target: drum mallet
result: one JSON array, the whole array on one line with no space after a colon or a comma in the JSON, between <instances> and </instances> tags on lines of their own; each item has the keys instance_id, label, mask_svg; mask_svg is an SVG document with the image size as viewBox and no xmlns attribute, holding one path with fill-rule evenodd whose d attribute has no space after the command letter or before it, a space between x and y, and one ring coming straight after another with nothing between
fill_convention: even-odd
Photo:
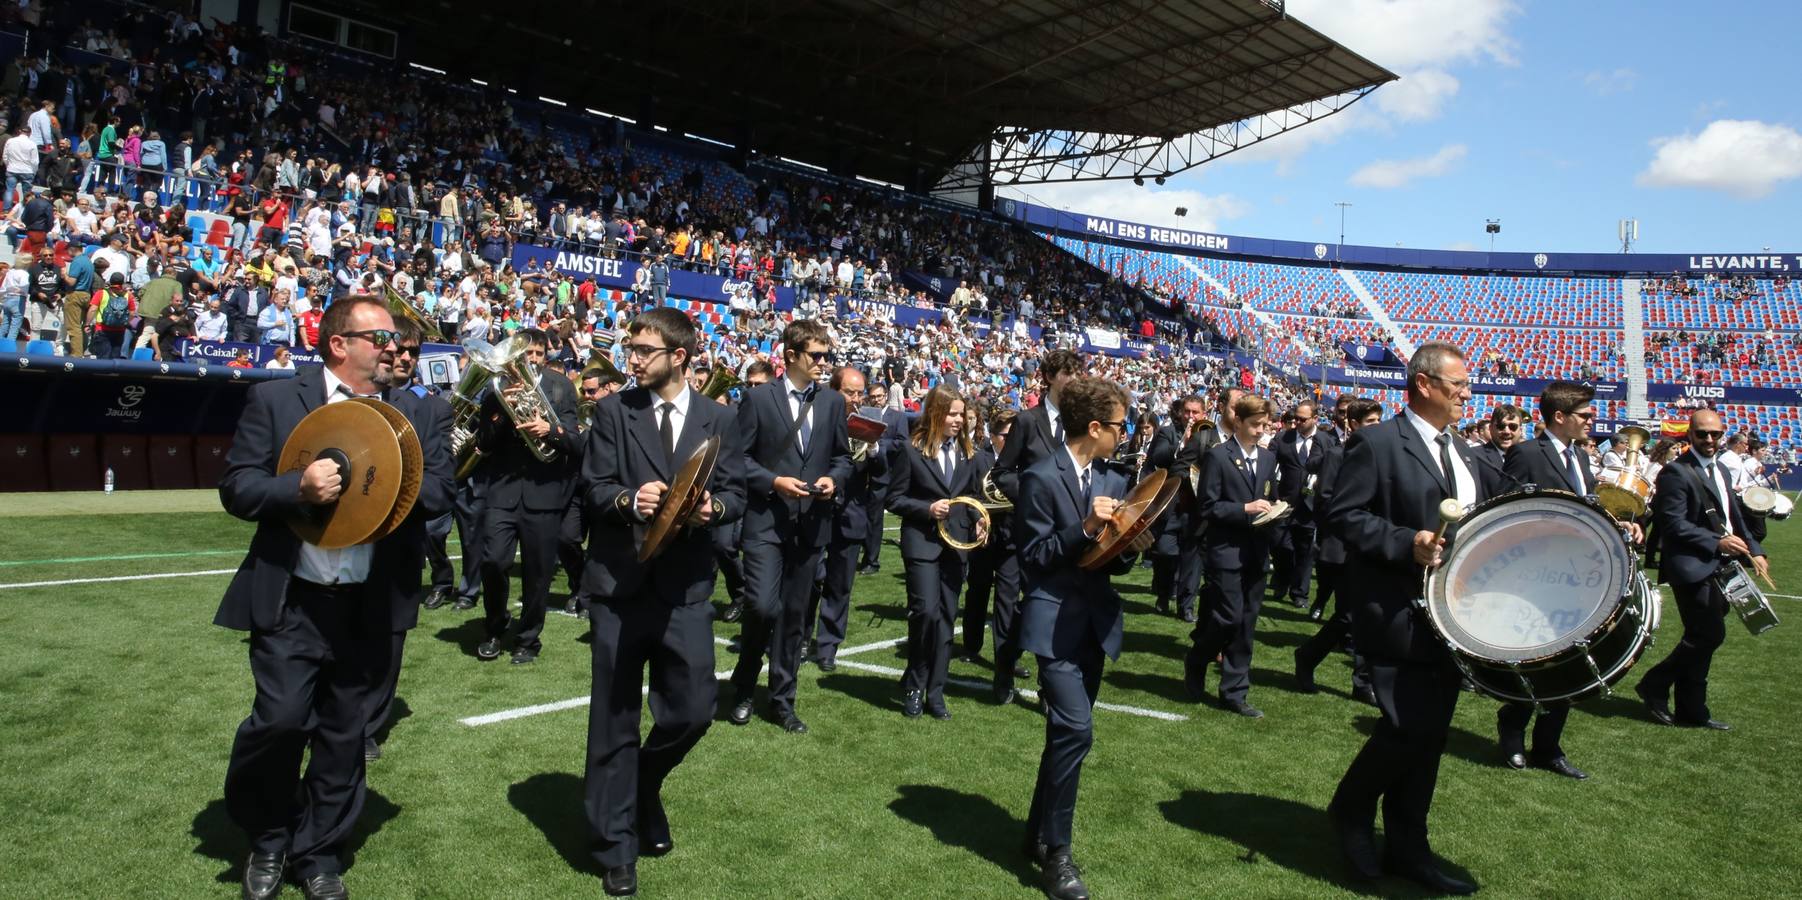
<instances>
[{"instance_id":1,"label":"drum mallet","mask_svg":"<svg viewBox=\"0 0 1802 900\"><path fill-rule=\"evenodd\" d=\"M1456 499L1448 497L1442 501L1438 508L1440 524L1435 533L1435 547L1443 539L1449 526L1461 520L1466 512Z\"/></svg>"}]
</instances>

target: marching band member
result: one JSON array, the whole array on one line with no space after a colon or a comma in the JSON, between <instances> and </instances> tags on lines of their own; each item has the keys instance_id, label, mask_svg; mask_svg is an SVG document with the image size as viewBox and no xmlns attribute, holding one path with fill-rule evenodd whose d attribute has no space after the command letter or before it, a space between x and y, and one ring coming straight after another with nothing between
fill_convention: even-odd
<instances>
[{"instance_id":1,"label":"marching band member","mask_svg":"<svg viewBox=\"0 0 1802 900\"><path fill-rule=\"evenodd\" d=\"M743 443L734 413L689 388L684 377L698 340L691 320L670 306L639 314L628 326L628 362L638 385L596 405L582 472L583 492L594 530L582 583L591 592L592 688L585 772L586 807L592 856L603 871L603 887L608 896L635 894L637 857L667 855L674 847L660 792L663 782L710 726L717 698L710 598L714 583L713 550L707 527L737 519L744 512ZM648 563L639 563L636 530L656 514L682 464L705 440L716 435L722 442L715 469L689 526ZM641 712L647 662L653 727L640 741Z\"/></svg>"},{"instance_id":2,"label":"marching band member","mask_svg":"<svg viewBox=\"0 0 1802 900\"><path fill-rule=\"evenodd\" d=\"M909 452L904 452L892 473L887 507L901 517L900 547L904 563L908 605L907 665L901 681L904 715L916 719L924 709L938 720L952 716L943 699L956 617L957 599L964 583L966 552L944 545L937 527L954 513L950 498L976 494L984 472L979 469L966 425L964 400L949 385L941 384L929 391L913 429Z\"/></svg>"},{"instance_id":3,"label":"marching band member","mask_svg":"<svg viewBox=\"0 0 1802 900\"><path fill-rule=\"evenodd\" d=\"M1293 427L1281 433L1274 444L1278 470L1278 498L1290 504L1294 512L1288 519L1273 526L1283 531L1276 544L1273 576L1279 601L1286 594L1296 608L1308 607L1316 553L1315 490L1326 447L1335 439L1319 427L1319 406L1312 400L1303 400L1292 411L1295 421Z\"/></svg>"},{"instance_id":4,"label":"marching band member","mask_svg":"<svg viewBox=\"0 0 1802 900\"><path fill-rule=\"evenodd\" d=\"M720 614L720 620L730 623L738 621L744 609L744 576L741 558L742 519L711 528L716 561L726 588L728 604ZM748 365L743 376L743 392L775 379L774 369L766 361L756 360ZM721 397L722 403L729 402L727 397Z\"/></svg>"},{"instance_id":5,"label":"marching band member","mask_svg":"<svg viewBox=\"0 0 1802 900\"><path fill-rule=\"evenodd\" d=\"M1040 691L1046 715L1046 736L1026 825L1024 852L1041 867L1041 887L1052 900L1087 900L1089 894L1072 856L1072 831L1081 767L1093 742L1092 714L1106 659L1118 659L1123 635L1123 601L1108 579L1129 572L1137 557L1123 552L1102 571L1087 571L1077 564L1106 528L1127 489L1126 476L1102 464L1124 439L1129 396L1117 385L1097 378L1075 377L1059 382L1057 401L1066 439L1060 449L1035 463L1019 476L1015 528L1019 542L1024 600L1020 618L1022 647L1038 657Z\"/></svg>"},{"instance_id":6,"label":"marching band member","mask_svg":"<svg viewBox=\"0 0 1802 900\"><path fill-rule=\"evenodd\" d=\"M1494 475L1450 429L1461 419L1471 384L1463 353L1447 342L1429 342L1417 348L1408 365L1407 407L1402 415L1360 431L1349 440L1326 521L1346 545L1347 563L1339 594L1352 610L1356 645L1368 656L1380 719L1339 784L1327 811L1354 875L1373 880L1386 870L1444 893L1469 894L1478 886L1443 872L1427 843L1427 820L1461 679L1450 653L1414 608L1424 582L1423 568L1439 564L1444 541L1436 538L1441 501L1452 497L1465 509L1488 498L1495 489ZM1386 846L1379 859L1373 828L1379 800L1383 806Z\"/></svg>"},{"instance_id":7,"label":"marching band member","mask_svg":"<svg viewBox=\"0 0 1802 900\"><path fill-rule=\"evenodd\" d=\"M880 520L873 526L869 506L882 508L888 491L888 459L880 443L869 446L861 458L853 458L852 473L834 503L831 541L827 547L817 623L809 616L809 635L814 641L814 661L823 672L836 671L836 650L844 640L848 623L852 586L868 532L874 526L880 536ZM848 409L858 409L864 405L866 378L858 369L849 366L837 369L832 376L830 386L843 395Z\"/></svg>"},{"instance_id":8,"label":"marching band member","mask_svg":"<svg viewBox=\"0 0 1802 900\"><path fill-rule=\"evenodd\" d=\"M1310 639L1295 650L1296 678L1303 693L1315 693L1317 689L1314 672L1330 653L1346 641L1352 629L1352 609L1342 590L1347 559L1345 544L1327 524L1327 515L1343 464L1344 447L1335 441L1326 448L1317 483L1315 513L1320 536L1315 609L1323 609L1337 592L1339 599L1332 615ZM1367 398L1350 398L1339 406L1344 410L1344 433L1348 436L1381 421L1382 404ZM1353 669L1353 699L1375 705L1367 662L1355 642L1352 647Z\"/></svg>"},{"instance_id":9,"label":"marching band member","mask_svg":"<svg viewBox=\"0 0 1802 900\"><path fill-rule=\"evenodd\" d=\"M781 379L746 391L738 411L737 428L746 435L747 508L742 530L746 592L751 614L741 640L739 660L731 678L737 695L728 720L737 726L750 722L754 688L766 650L769 657L770 715L789 733L806 733L808 727L795 713L796 682L807 606L822 551L830 535L832 498L851 473L845 404L841 394L820 385L834 358L828 331L815 320L796 320L783 329L782 339L785 373Z\"/></svg>"},{"instance_id":10,"label":"marching band member","mask_svg":"<svg viewBox=\"0 0 1802 900\"><path fill-rule=\"evenodd\" d=\"M1182 484L1170 507L1155 525L1157 541L1153 549L1153 590L1157 613L1168 612L1174 598L1177 616L1185 622L1196 622L1195 599L1202 572L1201 556L1198 551L1200 532L1193 527L1197 500L1191 484L1191 467L1199 466L1203 452L1211 445L1212 428L1197 427L1205 415L1205 402L1200 396L1189 395L1176 400L1171 409L1171 424L1158 429L1152 439L1146 460L1148 466L1167 470L1168 477L1181 479Z\"/></svg>"},{"instance_id":11,"label":"marching band member","mask_svg":"<svg viewBox=\"0 0 1802 900\"><path fill-rule=\"evenodd\" d=\"M547 340L542 330L521 329L528 348L524 357L550 406L549 415L516 425L501 406L501 398L491 391L484 403L475 440L484 455L478 477L485 479L481 575L486 639L475 649L478 660L498 659L501 639L514 621L508 611L509 573L517 550L521 557L521 611L511 663L524 665L537 659L552 576L555 571L559 529L571 487L566 468L578 449L574 391L565 375L544 371ZM547 462L538 460L525 443L527 439L546 442L556 449L557 457ZM531 385L513 385L512 390L531 391Z\"/></svg>"},{"instance_id":12,"label":"marching band member","mask_svg":"<svg viewBox=\"0 0 1802 900\"><path fill-rule=\"evenodd\" d=\"M347 296L330 305L319 327L323 367L253 386L233 439L218 493L227 512L258 525L249 552L227 589L214 620L219 626L249 632L249 665L256 687L251 713L236 729L224 786L226 811L245 832L251 848L241 884L242 897L264 900L280 892L285 868L293 872L309 900L346 898L340 853L356 824L366 793L363 738L372 699L390 670L394 633L417 624L426 521L451 506L451 464L443 428L427 406L403 390L383 397L406 416L419 436L424 462L418 500L403 526L375 543L328 551L304 542L287 526L290 518L336 501L345 489L335 463L320 458L301 471L276 474L277 460L292 431L311 410L356 396L380 396L392 384L394 323L384 304L375 298ZM311 752L303 779L300 762Z\"/></svg>"},{"instance_id":13,"label":"marching band member","mask_svg":"<svg viewBox=\"0 0 1802 900\"><path fill-rule=\"evenodd\" d=\"M1713 577L1726 559L1744 558L1759 575L1768 578L1768 563L1761 545L1750 534L1743 504L1732 490L1732 475L1719 460L1725 431L1719 414L1702 408L1691 415L1688 432L1691 451L1672 460L1659 471L1653 502L1653 524L1662 541L1660 579L1671 585L1683 626L1683 636L1663 661L1650 669L1635 688L1653 719L1661 724L1729 730L1727 723L1714 719L1706 700L1707 680L1714 650L1725 640L1726 599ZM1674 691L1675 713L1667 704Z\"/></svg>"},{"instance_id":14,"label":"marching band member","mask_svg":"<svg viewBox=\"0 0 1802 900\"><path fill-rule=\"evenodd\" d=\"M584 498L580 485L582 462L580 455L587 448L586 431L592 423L592 410L587 421L578 420L579 438L577 456L571 460L570 477L575 484L560 524L558 548L559 562L567 576L571 591L563 612L587 619L591 599L582 586L581 577L585 562L585 545L589 531ZM597 408L600 400L612 395L625 386L624 376L612 371L588 370L580 373L576 384L579 410L586 404L590 410Z\"/></svg>"},{"instance_id":15,"label":"marching band member","mask_svg":"<svg viewBox=\"0 0 1802 900\"><path fill-rule=\"evenodd\" d=\"M1022 653L1019 641L1018 610L1020 591L1018 549L1014 540L1011 512L1003 512L992 517L988 541L970 554L965 603L965 651L968 656L979 656L985 617L989 619L994 641L994 668L998 678L1005 669L1010 678L1022 678L1030 674L1020 661ZM990 446L977 451L979 469L991 471L999 454L1003 452L1017 421L1018 412L1002 406L992 414L989 424ZM1013 701L1015 693L1010 679L1005 689L992 687L995 701L1002 706ZM969 636L973 629L979 635L973 644ZM987 616L992 596L994 614Z\"/></svg>"},{"instance_id":16,"label":"marching band member","mask_svg":"<svg viewBox=\"0 0 1802 900\"><path fill-rule=\"evenodd\" d=\"M1193 644L1184 661L1184 680L1192 698L1204 696L1207 667L1219 656L1221 707L1248 718L1261 718L1263 713L1245 701L1249 689L1253 636L1266 584L1265 565L1269 557L1272 525L1254 526L1254 518L1272 509L1276 490L1276 454L1257 445L1271 412L1268 400L1248 394L1233 401L1233 440L1215 446L1202 456L1198 507L1207 527L1201 542L1207 581L1207 611L1191 634Z\"/></svg>"}]
</instances>

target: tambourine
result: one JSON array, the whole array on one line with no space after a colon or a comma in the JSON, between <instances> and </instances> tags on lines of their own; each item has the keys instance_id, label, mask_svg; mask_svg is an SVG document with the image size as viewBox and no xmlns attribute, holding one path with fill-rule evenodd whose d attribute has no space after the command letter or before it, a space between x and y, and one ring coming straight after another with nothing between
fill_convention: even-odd
<instances>
[{"instance_id":1,"label":"tambourine","mask_svg":"<svg viewBox=\"0 0 1802 900\"><path fill-rule=\"evenodd\" d=\"M638 554L638 561L644 563L656 557L685 526L704 496L717 461L721 438L715 434L702 443L683 464L650 520Z\"/></svg>"},{"instance_id":2,"label":"tambourine","mask_svg":"<svg viewBox=\"0 0 1802 900\"><path fill-rule=\"evenodd\" d=\"M342 481L342 491L334 503L311 507L307 514L289 521L290 528L300 539L324 549L336 549L377 542L400 526L418 498L423 472L423 451L410 421L396 408L375 398L353 398L315 408L296 425L283 447L277 463L277 475L300 471L322 458L336 461Z\"/></svg>"},{"instance_id":3,"label":"tambourine","mask_svg":"<svg viewBox=\"0 0 1802 900\"><path fill-rule=\"evenodd\" d=\"M1163 514L1178 492L1183 481L1168 477L1165 469L1154 469L1143 477L1116 509L1112 518L1103 528L1095 543L1077 562L1084 570L1093 571L1104 566L1122 553Z\"/></svg>"}]
</instances>

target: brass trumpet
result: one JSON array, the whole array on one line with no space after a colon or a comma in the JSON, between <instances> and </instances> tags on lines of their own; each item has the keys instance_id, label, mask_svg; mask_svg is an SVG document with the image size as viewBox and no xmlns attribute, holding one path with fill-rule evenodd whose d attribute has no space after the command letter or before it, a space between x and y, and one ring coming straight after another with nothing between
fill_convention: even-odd
<instances>
[{"instance_id":1,"label":"brass trumpet","mask_svg":"<svg viewBox=\"0 0 1802 900\"><path fill-rule=\"evenodd\" d=\"M991 513L1012 511L1013 505L992 480L992 473L985 473L979 487L979 496L961 496L948 499L953 506L968 506L977 511L979 524L978 529L983 535L982 539L973 541L963 541L952 536L946 526L949 518L938 522L937 529L941 541L951 548L962 551L969 551L985 545L990 537Z\"/></svg>"},{"instance_id":2,"label":"brass trumpet","mask_svg":"<svg viewBox=\"0 0 1802 900\"><path fill-rule=\"evenodd\" d=\"M401 294L385 282L383 286L385 303L393 316L410 320L422 330L423 334L430 336L438 333L438 327L425 310Z\"/></svg>"}]
</instances>

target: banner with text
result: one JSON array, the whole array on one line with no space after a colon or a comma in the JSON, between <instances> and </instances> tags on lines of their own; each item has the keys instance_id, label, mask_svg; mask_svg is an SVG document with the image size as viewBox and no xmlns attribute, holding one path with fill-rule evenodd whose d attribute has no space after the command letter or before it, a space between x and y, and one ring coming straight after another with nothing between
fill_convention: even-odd
<instances>
[{"instance_id":1,"label":"banner with text","mask_svg":"<svg viewBox=\"0 0 1802 900\"><path fill-rule=\"evenodd\" d=\"M579 282L592 278L599 286L630 291L635 282L640 263L625 259L610 259L600 256L527 244L516 244L510 261L514 269L524 272L534 265L541 270L552 270L569 274ZM742 290L744 283L729 278L680 270L672 267L668 295L717 303L730 303ZM792 288L776 287L776 309L793 308L796 294Z\"/></svg>"}]
</instances>

